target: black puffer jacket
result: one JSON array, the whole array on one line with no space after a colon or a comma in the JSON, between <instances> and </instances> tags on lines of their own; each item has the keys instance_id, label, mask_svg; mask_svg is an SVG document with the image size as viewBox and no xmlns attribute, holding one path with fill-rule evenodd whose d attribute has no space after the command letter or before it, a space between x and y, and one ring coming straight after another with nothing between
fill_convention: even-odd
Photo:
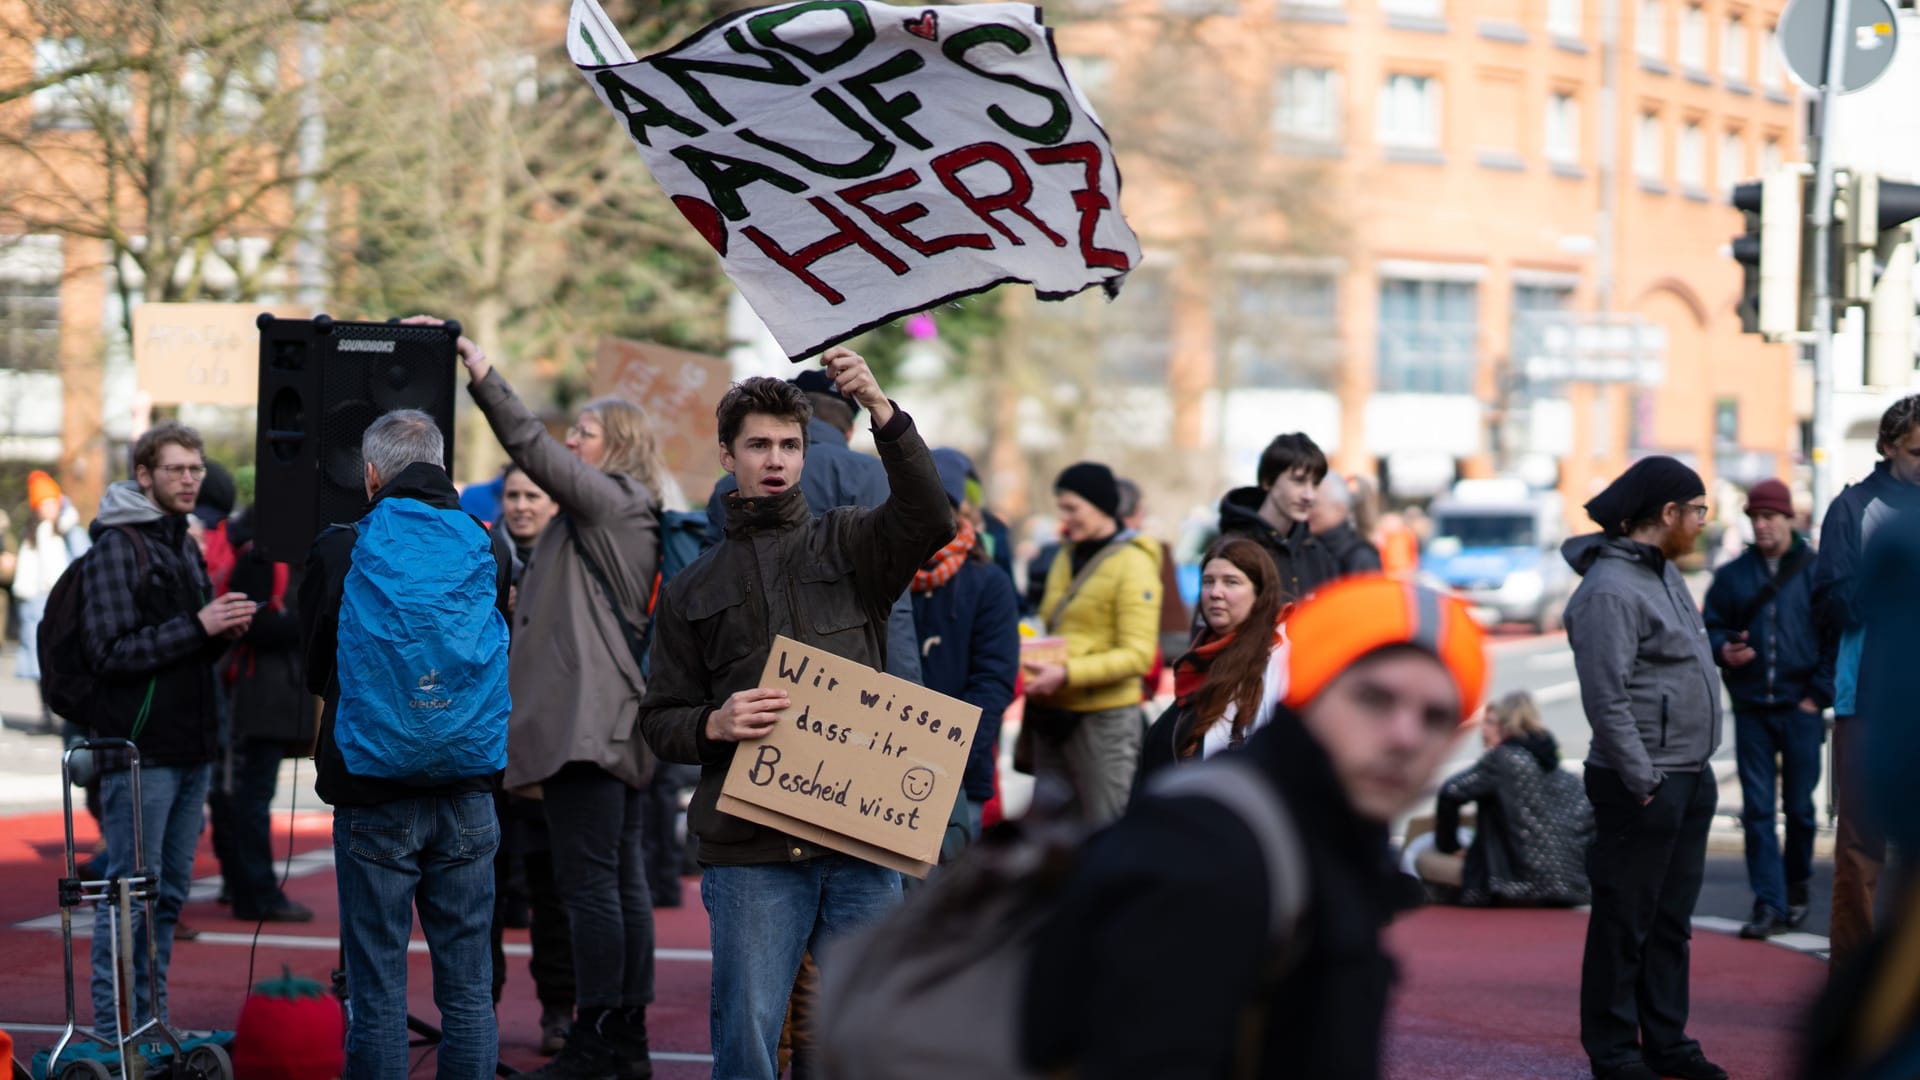
<instances>
[{"instance_id":1,"label":"black puffer jacket","mask_svg":"<svg viewBox=\"0 0 1920 1080\"><path fill-rule=\"evenodd\" d=\"M1486 753L1475 765L1445 782L1438 795L1435 844L1443 853L1457 850L1456 832L1462 804L1478 803L1476 835L1466 857L1460 903L1466 905L1577 905L1590 901L1590 889L1585 870L1585 855L1595 831L1592 809L1579 776L1559 768L1559 750L1552 734L1543 732L1510 738Z\"/></svg>"}]
</instances>

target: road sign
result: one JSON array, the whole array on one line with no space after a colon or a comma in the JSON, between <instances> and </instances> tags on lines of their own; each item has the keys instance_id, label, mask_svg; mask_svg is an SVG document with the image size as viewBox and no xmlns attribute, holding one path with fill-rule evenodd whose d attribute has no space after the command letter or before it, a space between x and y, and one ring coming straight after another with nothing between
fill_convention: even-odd
<instances>
[{"instance_id":1,"label":"road sign","mask_svg":"<svg viewBox=\"0 0 1920 1080\"><path fill-rule=\"evenodd\" d=\"M1863 89L1877 80L1891 65L1898 41L1897 20L1888 0L1848 0L1850 26L1846 36L1846 56L1839 92L1850 93ZM1833 0L1791 0L1781 20L1779 37L1786 64L1795 77L1810 88L1818 89L1822 82L1828 51L1828 24L1834 9Z\"/></svg>"},{"instance_id":2,"label":"road sign","mask_svg":"<svg viewBox=\"0 0 1920 1080\"><path fill-rule=\"evenodd\" d=\"M1621 314L1603 315L1552 312L1522 314L1518 320L1523 331L1516 349L1519 370L1528 380L1539 383L1576 382L1623 383L1656 386L1664 382L1668 342L1665 328L1637 316Z\"/></svg>"}]
</instances>

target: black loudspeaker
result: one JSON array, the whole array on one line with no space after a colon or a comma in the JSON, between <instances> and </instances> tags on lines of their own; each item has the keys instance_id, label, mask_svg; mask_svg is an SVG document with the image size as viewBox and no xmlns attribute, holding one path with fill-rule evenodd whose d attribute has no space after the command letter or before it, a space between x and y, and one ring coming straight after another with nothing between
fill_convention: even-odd
<instances>
[{"instance_id":1,"label":"black loudspeaker","mask_svg":"<svg viewBox=\"0 0 1920 1080\"><path fill-rule=\"evenodd\" d=\"M303 564L315 536L328 525L356 522L368 510L360 445L366 429L381 415L398 409L417 409L431 415L444 437L445 464L451 469L454 452L454 411L459 323L431 326L338 321L321 314L310 320L282 320L264 312L257 320L260 336L256 465L255 544L273 561Z\"/></svg>"}]
</instances>

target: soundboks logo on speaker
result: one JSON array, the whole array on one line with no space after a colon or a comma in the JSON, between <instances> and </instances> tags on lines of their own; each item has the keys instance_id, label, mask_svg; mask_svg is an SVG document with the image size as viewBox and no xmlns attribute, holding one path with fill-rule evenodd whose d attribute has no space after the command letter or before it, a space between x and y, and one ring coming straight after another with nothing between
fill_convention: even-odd
<instances>
[{"instance_id":1,"label":"soundboks logo on speaker","mask_svg":"<svg viewBox=\"0 0 1920 1080\"><path fill-rule=\"evenodd\" d=\"M338 342L336 347L338 352L389 353L394 353L396 343L391 340L375 340L345 339Z\"/></svg>"}]
</instances>

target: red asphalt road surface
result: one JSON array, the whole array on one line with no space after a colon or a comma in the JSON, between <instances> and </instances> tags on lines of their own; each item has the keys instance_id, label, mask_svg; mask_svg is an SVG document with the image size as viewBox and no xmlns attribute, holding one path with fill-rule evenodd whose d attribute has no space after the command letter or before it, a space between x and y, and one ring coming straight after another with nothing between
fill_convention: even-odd
<instances>
[{"instance_id":1,"label":"red asphalt road surface","mask_svg":"<svg viewBox=\"0 0 1920 1080\"><path fill-rule=\"evenodd\" d=\"M1577 992L1585 914L1567 911L1478 911L1438 908L1414 913L1390 929L1390 947L1401 960L1402 980L1389 1021L1386 1075L1393 1080L1578 1080L1589 1075L1578 1041ZM1790 1078L1800 1018L1825 979L1825 963L1784 949L1703 931L1694 937L1692 1033L1736 1080ZM0 819L0 1029L14 1030L22 1061L56 1036L17 1030L17 1024L59 1025L64 1021L59 931L20 926L56 913L55 880L61 871L60 815L31 814ZM222 941L223 934L250 939L255 924L237 922L209 899L188 904L183 920L207 936L177 943L169 977L174 1021L188 1028L232 1028L245 995L249 954L248 940ZM656 1075L666 1080L707 1077L709 963L669 953L656 963L657 1002L649 1012ZM259 944L254 981L274 976L282 965L326 985L334 965L337 901L330 869L295 877L286 890L317 913L312 924L269 925L266 933L296 942ZM537 1066L538 1014L524 955L508 955L509 977L500 1012L502 1057L518 1069ZM688 880L683 907L658 911L658 948L703 953L709 941L696 881ZM435 1024L428 957L418 952L410 960L410 998L413 1014ZM331 842L326 814L301 814L295 825L294 852L322 849ZM86 980L88 942L76 938L77 994L83 1023L90 1016ZM209 846L203 843L195 876L216 874ZM287 854L288 822L276 815L277 851ZM508 945L526 945L526 931L508 931ZM94 838L89 820L82 841Z\"/></svg>"}]
</instances>

